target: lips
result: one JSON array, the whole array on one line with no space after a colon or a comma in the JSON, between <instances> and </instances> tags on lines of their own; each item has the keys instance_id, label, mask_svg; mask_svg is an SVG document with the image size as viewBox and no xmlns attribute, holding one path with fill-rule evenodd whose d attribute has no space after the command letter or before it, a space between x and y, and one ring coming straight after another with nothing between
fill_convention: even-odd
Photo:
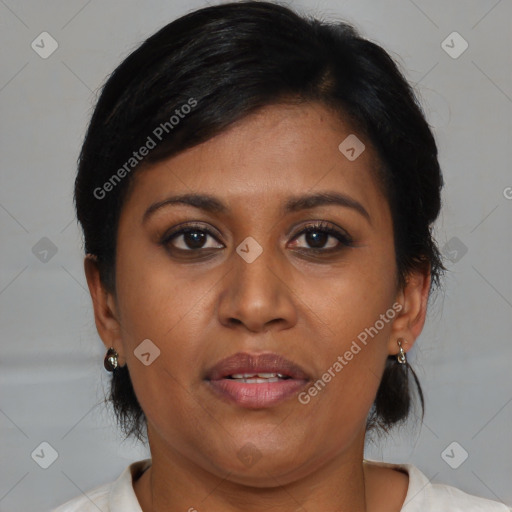
<instances>
[{"instance_id":1,"label":"lips","mask_svg":"<svg viewBox=\"0 0 512 512\"><path fill-rule=\"evenodd\" d=\"M248 408L263 408L273 406L295 394L306 385L310 378L306 372L300 366L277 354L270 353L254 355L246 353L237 353L219 362L206 373L205 381L212 392L218 397L232 404Z\"/></svg>"},{"instance_id":2,"label":"lips","mask_svg":"<svg viewBox=\"0 0 512 512\"><path fill-rule=\"evenodd\" d=\"M277 354L270 353L254 355L247 353L238 353L222 360L209 370L205 379L212 381L235 376L251 375L278 374L283 377L300 380L306 380L310 378L300 366Z\"/></svg>"}]
</instances>

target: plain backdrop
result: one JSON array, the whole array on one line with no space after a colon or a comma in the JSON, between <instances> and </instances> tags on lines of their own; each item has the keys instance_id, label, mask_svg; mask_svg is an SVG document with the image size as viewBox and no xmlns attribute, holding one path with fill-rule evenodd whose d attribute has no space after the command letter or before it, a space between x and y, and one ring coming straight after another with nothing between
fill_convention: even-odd
<instances>
[{"instance_id":1,"label":"plain backdrop","mask_svg":"<svg viewBox=\"0 0 512 512\"><path fill-rule=\"evenodd\" d=\"M72 190L78 153L98 90L109 73L147 37L172 20L207 3L201 1L127 0L106 1L90 0L0 0L0 116L0 214L1 238L0 299L1 342L0 363L0 512L41 512L97 485L114 480L130 462L149 456L145 448L119 436L111 411L101 404L110 377L103 368L104 348L96 332L83 270L82 241L74 216ZM291 2L298 9L323 18L348 20L391 53L415 87L437 138L445 181L443 212L434 230L449 267L444 290L432 302L426 326L409 358L421 381L427 399L424 425L413 425L367 446L366 458L415 464L434 482L448 483L468 492L512 505L512 379L512 278L510 270L512 202L511 148L512 90L512 3L507 0L324 0ZM41 452L56 459L46 470L41 465Z\"/></svg>"}]
</instances>

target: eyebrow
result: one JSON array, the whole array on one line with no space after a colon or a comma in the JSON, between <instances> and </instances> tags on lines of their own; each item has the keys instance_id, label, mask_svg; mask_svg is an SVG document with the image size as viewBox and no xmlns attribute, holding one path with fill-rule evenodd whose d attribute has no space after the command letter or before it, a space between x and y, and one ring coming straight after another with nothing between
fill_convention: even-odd
<instances>
[{"instance_id":1,"label":"eyebrow","mask_svg":"<svg viewBox=\"0 0 512 512\"><path fill-rule=\"evenodd\" d=\"M312 194L299 196L293 196L287 199L283 207L283 214L290 213L326 205L336 205L353 209L365 217L367 221L371 224L371 218L369 214L362 204L356 200L342 193L331 191L325 191ZM210 213L218 213L225 214L229 212L229 209L221 200L214 196L203 194L183 194L169 197L153 204L146 210L143 216L143 224L147 221L150 216L158 210L164 207L177 204L183 204L192 206Z\"/></svg>"}]
</instances>

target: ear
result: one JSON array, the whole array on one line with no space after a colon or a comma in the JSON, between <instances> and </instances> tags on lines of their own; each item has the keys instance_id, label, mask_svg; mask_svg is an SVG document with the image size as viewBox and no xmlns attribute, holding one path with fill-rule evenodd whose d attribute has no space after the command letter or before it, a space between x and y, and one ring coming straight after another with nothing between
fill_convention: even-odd
<instances>
[{"instance_id":1,"label":"ear","mask_svg":"<svg viewBox=\"0 0 512 512\"><path fill-rule=\"evenodd\" d=\"M93 303L95 322L98 333L107 349L113 346L119 355L119 365L123 366L125 361L122 355L121 324L119 320L114 296L106 290L100 278L100 274L96 256L91 254L87 254L84 260L84 268L88 286Z\"/></svg>"},{"instance_id":2,"label":"ear","mask_svg":"<svg viewBox=\"0 0 512 512\"><path fill-rule=\"evenodd\" d=\"M402 338L402 346L405 352L410 349L422 331L426 319L427 307L431 279L430 266L426 265L424 269L411 272L406 280L406 284L402 290L397 294L396 301L403 307L393 321L391 333L388 348L389 355L396 355L398 351L397 339Z\"/></svg>"}]
</instances>

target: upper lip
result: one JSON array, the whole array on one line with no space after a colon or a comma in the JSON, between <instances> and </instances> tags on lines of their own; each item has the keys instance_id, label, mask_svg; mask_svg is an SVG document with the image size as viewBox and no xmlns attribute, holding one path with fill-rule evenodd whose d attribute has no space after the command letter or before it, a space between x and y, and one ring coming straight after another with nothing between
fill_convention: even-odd
<instances>
[{"instance_id":1,"label":"upper lip","mask_svg":"<svg viewBox=\"0 0 512 512\"><path fill-rule=\"evenodd\" d=\"M206 376L206 380L218 380L234 374L278 373L294 379L310 380L304 369L295 363L278 354L273 353L251 354L244 352L240 352L223 359L208 370Z\"/></svg>"}]
</instances>

